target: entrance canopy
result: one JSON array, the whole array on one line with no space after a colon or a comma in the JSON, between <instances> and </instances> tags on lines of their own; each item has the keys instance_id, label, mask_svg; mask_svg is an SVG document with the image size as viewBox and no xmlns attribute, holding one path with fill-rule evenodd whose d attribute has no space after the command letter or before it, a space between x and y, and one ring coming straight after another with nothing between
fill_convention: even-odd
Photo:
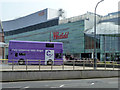
<instances>
[{"instance_id":1,"label":"entrance canopy","mask_svg":"<svg viewBox=\"0 0 120 90\"><path fill-rule=\"evenodd\" d=\"M0 47L8 47L8 44L1 42L0 43Z\"/></svg>"},{"instance_id":2,"label":"entrance canopy","mask_svg":"<svg viewBox=\"0 0 120 90\"><path fill-rule=\"evenodd\" d=\"M102 22L104 23L99 23L96 27L96 34L120 34L119 27L120 29L120 26L115 24L112 22ZM92 29L88 30L85 31L85 34L94 34L94 26Z\"/></svg>"}]
</instances>

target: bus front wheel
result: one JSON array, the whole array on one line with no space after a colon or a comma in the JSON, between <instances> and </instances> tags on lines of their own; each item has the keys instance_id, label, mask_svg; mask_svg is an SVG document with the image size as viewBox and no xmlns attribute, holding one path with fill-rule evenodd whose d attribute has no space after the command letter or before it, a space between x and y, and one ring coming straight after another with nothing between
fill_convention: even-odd
<instances>
[{"instance_id":1,"label":"bus front wheel","mask_svg":"<svg viewBox=\"0 0 120 90\"><path fill-rule=\"evenodd\" d=\"M22 59L21 59L18 61L19 65L24 65L25 63L26 62Z\"/></svg>"}]
</instances>

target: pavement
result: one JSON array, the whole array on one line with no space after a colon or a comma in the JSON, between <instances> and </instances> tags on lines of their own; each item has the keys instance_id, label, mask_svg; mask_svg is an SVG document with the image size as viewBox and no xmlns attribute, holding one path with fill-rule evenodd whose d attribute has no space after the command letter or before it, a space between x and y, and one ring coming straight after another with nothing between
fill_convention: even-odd
<instances>
[{"instance_id":1,"label":"pavement","mask_svg":"<svg viewBox=\"0 0 120 90\"><path fill-rule=\"evenodd\" d=\"M15 71L24 70L22 71L27 70L92 70L95 68L92 67L76 66L62 65L57 66L53 66L49 65L51 66L42 65L38 66L40 65L26 65L28 66L24 65L12 65L14 66L6 64L2 64L1 66L0 64L0 71L13 71L14 70ZM99 70L119 70L119 68L108 68L102 67L98 67L95 69Z\"/></svg>"}]
</instances>

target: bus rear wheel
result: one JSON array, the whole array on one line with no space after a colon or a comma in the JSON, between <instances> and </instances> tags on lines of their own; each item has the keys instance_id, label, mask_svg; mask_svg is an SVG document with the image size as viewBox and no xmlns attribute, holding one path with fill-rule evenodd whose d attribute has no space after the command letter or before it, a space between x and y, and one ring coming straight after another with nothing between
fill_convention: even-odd
<instances>
[{"instance_id":1,"label":"bus rear wheel","mask_svg":"<svg viewBox=\"0 0 120 90\"><path fill-rule=\"evenodd\" d=\"M47 65L52 65L53 63L53 61L52 60L48 60L47 63Z\"/></svg>"},{"instance_id":2,"label":"bus rear wheel","mask_svg":"<svg viewBox=\"0 0 120 90\"><path fill-rule=\"evenodd\" d=\"M24 59L21 59L18 61L19 65L25 65L25 63Z\"/></svg>"}]
</instances>

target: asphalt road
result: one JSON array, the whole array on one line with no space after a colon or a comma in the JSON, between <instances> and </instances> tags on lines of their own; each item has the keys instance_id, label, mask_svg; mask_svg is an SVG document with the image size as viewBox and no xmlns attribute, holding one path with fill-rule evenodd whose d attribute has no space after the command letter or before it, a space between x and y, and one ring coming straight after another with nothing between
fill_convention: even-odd
<instances>
[{"instance_id":1,"label":"asphalt road","mask_svg":"<svg viewBox=\"0 0 120 90\"><path fill-rule=\"evenodd\" d=\"M15 82L6 82L0 84L2 84L2 88L19 88L23 89L28 88L118 88L118 78L99 78L95 79L82 79L66 80L57 80L41 81L31 81Z\"/></svg>"}]
</instances>

